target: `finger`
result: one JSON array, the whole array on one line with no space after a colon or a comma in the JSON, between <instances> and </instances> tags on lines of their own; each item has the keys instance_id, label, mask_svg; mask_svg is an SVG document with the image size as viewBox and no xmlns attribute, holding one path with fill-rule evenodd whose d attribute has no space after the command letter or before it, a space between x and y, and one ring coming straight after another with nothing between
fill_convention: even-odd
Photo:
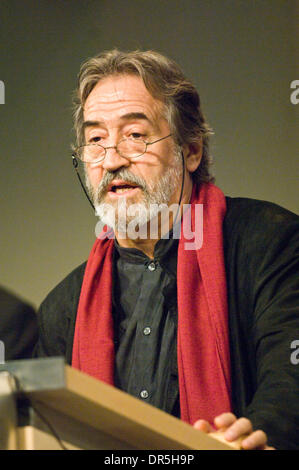
<instances>
[{"instance_id":1,"label":"finger","mask_svg":"<svg viewBox=\"0 0 299 470\"><path fill-rule=\"evenodd\" d=\"M214 423L218 429L221 428L225 428L231 426L237 419L235 415L232 413L228 412L226 413L222 413L222 414L217 416L214 420Z\"/></svg>"},{"instance_id":2,"label":"finger","mask_svg":"<svg viewBox=\"0 0 299 470\"><path fill-rule=\"evenodd\" d=\"M260 430L259 430L252 432L249 436L242 441L242 448L246 450L257 449L257 448L261 449L265 449L265 448L267 441L267 436L264 431Z\"/></svg>"},{"instance_id":3,"label":"finger","mask_svg":"<svg viewBox=\"0 0 299 470\"><path fill-rule=\"evenodd\" d=\"M242 435L244 434L248 434L252 433L252 425L250 420L244 417L237 420L225 431L224 436L229 442L238 438Z\"/></svg>"},{"instance_id":4,"label":"finger","mask_svg":"<svg viewBox=\"0 0 299 470\"><path fill-rule=\"evenodd\" d=\"M197 429L204 432L208 433L212 431L213 430L212 427L208 421L200 419L201 420L196 421L193 426Z\"/></svg>"}]
</instances>

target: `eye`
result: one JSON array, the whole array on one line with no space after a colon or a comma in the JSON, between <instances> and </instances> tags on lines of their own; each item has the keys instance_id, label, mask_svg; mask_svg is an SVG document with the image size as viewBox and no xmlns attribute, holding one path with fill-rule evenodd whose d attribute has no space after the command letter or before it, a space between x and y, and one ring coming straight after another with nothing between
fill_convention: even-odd
<instances>
[{"instance_id":1,"label":"eye","mask_svg":"<svg viewBox=\"0 0 299 470\"><path fill-rule=\"evenodd\" d=\"M141 139L141 140L146 136L143 134L135 132L132 132L134 133L131 133L129 137L135 140L137 140Z\"/></svg>"},{"instance_id":2,"label":"eye","mask_svg":"<svg viewBox=\"0 0 299 470\"><path fill-rule=\"evenodd\" d=\"M101 141L102 139L101 137L97 136L95 137L94 137L90 139L89 138L89 143L96 143Z\"/></svg>"}]
</instances>

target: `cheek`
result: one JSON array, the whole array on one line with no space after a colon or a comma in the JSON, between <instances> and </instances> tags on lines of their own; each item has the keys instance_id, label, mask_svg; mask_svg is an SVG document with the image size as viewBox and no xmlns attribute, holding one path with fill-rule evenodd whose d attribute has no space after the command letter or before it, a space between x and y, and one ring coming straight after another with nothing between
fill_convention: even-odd
<instances>
[{"instance_id":1,"label":"cheek","mask_svg":"<svg viewBox=\"0 0 299 470\"><path fill-rule=\"evenodd\" d=\"M93 188L97 188L101 180L103 175L103 171L97 167L97 168L88 167L87 169L86 167L86 173L88 177L90 183Z\"/></svg>"},{"instance_id":2,"label":"cheek","mask_svg":"<svg viewBox=\"0 0 299 470\"><path fill-rule=\"evenodd\" d=\"M167 162L162 158L156 158L150 160L144 161L140 161L138 165L136 165L136 173L143 178L148 181L149 180L154 180L158 179L164 174L167 169Z\"/></svg>"}]
</instances>

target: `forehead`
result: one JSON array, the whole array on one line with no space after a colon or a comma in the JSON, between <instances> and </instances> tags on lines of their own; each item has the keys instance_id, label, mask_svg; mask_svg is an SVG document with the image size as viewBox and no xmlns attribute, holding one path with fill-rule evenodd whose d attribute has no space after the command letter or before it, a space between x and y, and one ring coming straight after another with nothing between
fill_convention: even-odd
<instances>
[{"instance_id":1,"label":"forehead","mask_svg":"<svg viewBox=\"0 0 299 470\"><path fill-rule=\"evenodd\" d=\"M162 102L152 96L145 86L143 81L140 77L132 75L118 75L104 78L97 83L87 98L84 107L84 119L93 120L108 120L112 118L116 119L121 117L124 114L132 113L132 112L145 114L151 120L162 119L164 107Z\"/></svg>"}]
</instances>

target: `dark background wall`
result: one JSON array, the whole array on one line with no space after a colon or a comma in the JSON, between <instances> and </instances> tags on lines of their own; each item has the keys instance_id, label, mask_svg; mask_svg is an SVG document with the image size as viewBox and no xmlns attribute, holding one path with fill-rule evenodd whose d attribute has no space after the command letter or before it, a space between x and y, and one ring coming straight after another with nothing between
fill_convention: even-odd
<instances>
[{"instance_id":1,"label":"dark background wall","mask_svg":"<svg viewBox=\"0 0 299 470\"><path fill-rule=\"evenodd\" d=\"M5 84L5 104L0 106L1 223L0 282L37 305L54 285L87 257L94 239L95 218L79 187L71 166L70 144L73 140L71 110L71 98L80 64L87 58L105 49L116 47L123 49L155 49L175 59L198 87L206 114L215 131L212 143L217 183L227 195L250 197L272 201L299 213L298 190L298 107L290 102L290 82L299 78L298 61L298 2L294 0L37 0L0 0L0 78Z\"/></svg>"}]
</instances>

